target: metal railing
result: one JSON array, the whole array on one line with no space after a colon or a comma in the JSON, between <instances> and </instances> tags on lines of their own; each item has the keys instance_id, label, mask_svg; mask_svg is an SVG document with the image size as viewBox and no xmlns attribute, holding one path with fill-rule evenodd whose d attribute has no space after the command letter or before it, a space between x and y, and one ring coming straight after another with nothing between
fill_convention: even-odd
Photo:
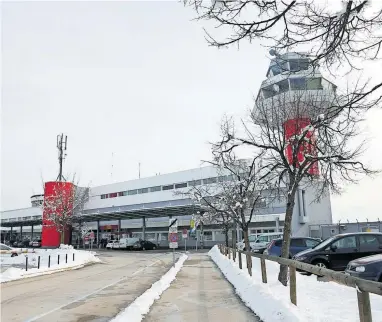
<instances>
[{"instance_id":1,"label":"metal railing","mask_svg":"<svg viewBox=\"0 0 382 322\"><path fill-rule=\"evenodd\" d=\"M297 306L296 269L306 272L325 277L329 280L346 286L355 288L357 293L360 322L372 322L372 317L369 293L380 295L382 295L382 283L370 281L347 275L343 273L305 263L299 262L294 260L278 257L237 250L237 249L227 247L223 245L219 245L219 249L221 253L229 258L232 256L234 262L238 257L239 267L242 270L242 254L248 258L253 257L259 258L261 263L261 268L262 282L267 284L267 276L265 260L276 262L281 265L285 265L289 267L289 275L290 299L293 304ZM247 266L248 272L252 277L252 273L251 261L247 261Z\"/></svg>"}]
</instances>

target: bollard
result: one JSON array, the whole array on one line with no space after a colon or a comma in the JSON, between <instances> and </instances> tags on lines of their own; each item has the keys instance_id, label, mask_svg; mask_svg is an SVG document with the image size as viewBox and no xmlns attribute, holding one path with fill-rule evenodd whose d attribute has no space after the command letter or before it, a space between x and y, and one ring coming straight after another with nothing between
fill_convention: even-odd
<instances>
[{"instance_id":1,"label":"bollard","mask_svg":"<svg viewBox=\"0 0 382 322\"><path fill-rule=\"evenodd\" d=\"M28 271L28 256L26 256L26 271Z\"/></svg>"},{"instance_id":2,"label":"bollard","mask_svg":"<svg viewBox=\"0 0 382 322\"><path fill-rule=\"evenodd\" d=\"M50 268L50 254L48 257L48 268Z\"/></svg>"},{"instance_id":3,"label":"bollard","mask_svg":"<svg viewBox=\"0 0 382 322\"><path fill-rule=\"evenodd\" d=\"M60 260L60 254L58 254L58 259L57 263L59 266Z\"/></svg>"},{"instance_id":4,"label":"bollard","mask_svg":"<svg viewBox=\"0 0 382 322\"><path fill-rule=\"evenodd\" d=\"M36 268L40 269L40 256L38 256L38 267Z\"/></svg>"},{"instance_id":5,"label":"bollard","mask_svg":"<svg viewBox=\"0 0 382 322\"><path fill-rule=\"evenodd\" d=\"M67 263L68 254L66 253L65 259L65 263Z\"/></svg>"},{"instance_id":6,"label":"bollard","mask_svg":"<svg viewBox=\"0 0 382 322\"><path fill-rule=\"evenodd\" d=\"M239 262L239 268L242 269L242 259L241 255L242 255L240 251L238 252Z\"/></svg>"},{"instance_id":7,"label":"bollard","mask_svg":"<svg viewBox=\"0 0 382 322\"><path fill-rule=\"evenodd\" d=\"M73 261L75 261L75 254L73 252Z\"/></svg>"}]
</instances>

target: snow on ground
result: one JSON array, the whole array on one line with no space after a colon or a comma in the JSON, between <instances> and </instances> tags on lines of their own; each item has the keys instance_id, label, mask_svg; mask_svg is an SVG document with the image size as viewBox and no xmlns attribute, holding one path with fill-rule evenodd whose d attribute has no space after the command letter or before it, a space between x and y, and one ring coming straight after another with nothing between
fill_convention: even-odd
<instances>
[{"instance_id":1,"label":"snow on ground","mask_svg":"<svg viewBox=\"0 0 382 322\"><path fill-rule=\"evenodd\" d=\"M253 271L253 277L249 276L246 266L246 258L242 255L243 263L242 271L238 266L238 261L234 262L221 254L217 246L214 246L209 253L212 259L218 266L226 277L235 288L236 293L240 296L244 303L265 322L272 321L293 321L328 322L345 321L350 322L359 320L357 296L355 289L332 282L324 282L318 281L316 276L308 276L297 274L296 278L297 286L297 306L294 306L290 301L289 287L282 286L278 281L279 266L276 262L266 261L267 274L268 280L267 284L262 283L261 274L260 259L252 257ZM372 314L374 322L382 322L382 296L370 294Z\"/></svg>"},{"instance_id":2,"label":"snow on ground","mask_svg":"<svg viewBox=\"0 0 382 322\"><path fill-rule=\"evenodd\" d=\"M156 282L152 284L151 288L145 291L142 295L135 299L133 303L131 304L123 311L109 322L139 322L143 320L144 315L148 313L155 300L159 299L162 293L170 286L171 282L175 279L177 274L182 267L184 262L188 257L187 255L183 254L172 268Z\"/></svg>"},{"instance_id":3,"label":"snow on ground","mask_svg":"<svg viewBox=\"0 0 382 322\"><path fill-rule=\"evenodd\" d=\"M61 245L59 249L35 249L35 253L21 254L14 257L1 257L1 265L3 269L8 268L0 274L0 282L6 282L18 279L52 273L66 269L74 269L83 267L86 264L100 262L100 259L97 257L95 252L76 250L71 246L65 245ZM25 269L26 257L28 257L28 270ZM38 256L40 256L40 269L37 268L38 262ZM49 255L50 257L50 267L48 268ZM67 253L67 263L65 263L66 255ZM59 263L58 262L58 255L60 255ZM74 261L73 258L73 253L74 255Z\"/></svg>"}]
</instances>

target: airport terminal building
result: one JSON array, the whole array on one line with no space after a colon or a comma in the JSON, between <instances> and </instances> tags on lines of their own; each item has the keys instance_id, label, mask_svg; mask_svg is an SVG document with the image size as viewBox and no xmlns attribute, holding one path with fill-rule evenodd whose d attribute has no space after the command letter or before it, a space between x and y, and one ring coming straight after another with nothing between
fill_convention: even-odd
<instances>
[{"instance_id":1,"label":"airport terminal building","mask_svg":"<svg viewBox=\"0 0 382 322\"><path fill-rule=\"evenodd\" d=\"M89 188L89 197L84 206L81 217L85 227L94 232L95 242L105 239L111 240L126 237L136 237L157 242L163 247L168 246L168 225L170 217L178 219L179 242L181 248L184 244L182 237L182 229L190 229L191 217L200 209L187 195L180 193L188 191L192 186L214 184L220 180L225 180L224 176L219 176L216 169L212 165L183 171L94 187ZM6 211L1 212L2 240L10 240L37 239L41 237L43 212L42 207L44 195L31 196L31 207ZM293 217L292 232L293 236L314 236L318 233L311 230L318 225L327 225L332 224L332 214L329 194L318 203L314 203L314 192L312 188L298 189ZM285 199L270 195L262 199L254 213L250 227L250 233L255 234L275 232L282 232L285 215ZM205 223L202 231L198 230L198 242L207 247L211 246L224 240L224 235L219 226ZM73 245L79 242L78 234L73 230L70 241ZM186 241L188 246L195 247L197 238L190 238Z\"/></svg>"}]
</instances>

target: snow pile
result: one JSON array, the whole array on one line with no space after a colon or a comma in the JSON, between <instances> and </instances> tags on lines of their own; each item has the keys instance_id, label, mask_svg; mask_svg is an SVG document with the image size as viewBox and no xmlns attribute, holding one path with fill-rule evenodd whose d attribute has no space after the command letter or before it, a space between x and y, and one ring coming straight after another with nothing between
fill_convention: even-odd
<instances>
[{"instance_id":1,"label":"snow pile","mask_svg":"<svg viewBox=\"0 0 382 322\"><path fill-rule=\"evenodd\" d=\"M175 278L180 269L182 268L183 264L188 257L187 255L183 254L176 263L166 274L161 277L161 279L153 284L150 289L147 290L123 311L109 322L138 322L142 321L144 315L148 313L151 307L155 300L159 299L162 293L169 287L171 283Z\"/></svg>"},{"instance_id":2,"label":"snow pile","mask_svg":"<svg viewBox=\"0 0 382 322\"><path fill-rule=\"evenodd\" d=\"M3 268L10 266L12 266L0 274L0 282L6 282L23 278L53 273L59 271L70 269L75 269L80 268L87 264L92 263L100 262L100 258L96 257L96 252L90 252L68 248L66 249L51 249L47 250L39 249L35 253L23 254L13 257L3 257L1 264ZM40 269L38 269L38 257L40 257ZM26 258L28 258L28 270L26 270ZM50 267L48 267L49 259L50 255ZM66 261L66 254L67 256L67 264Z\"/></svg>"},{"instance_id":3,"label":"snow pile","mask_svg":"<svg viewBox=\"0 0 382 322\"><path fill-rule=\"evenodd\" d=\"M279 266L276 262L266 261L267 274L268 280L267 284L262 283L261 274L260 259L256 258L252 258L252 263L253 277L249 276L246 266L246 256L242 256L243 266L242 271L238 266L238 260L234 262L230 260L220 253L216 245L208 254L219 267L226 277L235 288L236 293L240 296L244 303L265 322L270 321L299 321L304 322L308 321L325 322L359 321L357 294L355 289L332 282L322 282L318 281L316 276L308 276L297 274L296 278L297 286L297 306L294 306L290 301L289 287L282 286L278 281ZM372 314L374 322L382 322L382 297L374 294L370 294Z\"/></svg>"}]
</instances>

